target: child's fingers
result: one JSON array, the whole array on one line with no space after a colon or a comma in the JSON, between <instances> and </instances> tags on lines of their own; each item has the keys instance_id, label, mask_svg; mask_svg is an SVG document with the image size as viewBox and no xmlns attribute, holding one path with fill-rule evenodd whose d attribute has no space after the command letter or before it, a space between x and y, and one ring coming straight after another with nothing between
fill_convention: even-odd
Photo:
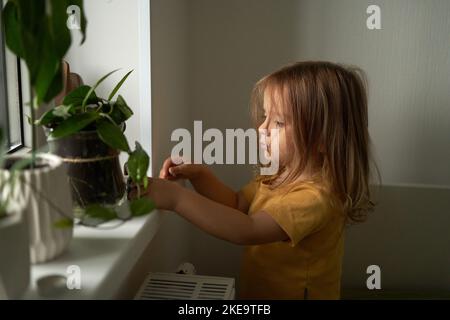
<instances>
[{"instance_id":1,"label":"child's fingers","mask_svg":"<svg viewBox=\"0 0 450 320\"><path fill-rule=\"evenodd\" d=\"M170 175L176 178L189 178L192 166L193 165L185 164L181 164L181 165L170 167L169 170Z\"/></svg>"},{"instance_id":2,"label":"child's fingers","mask_svg":"<svg viewBox=\"0 0 450 320\"><path fill-rule=\"evenodd\" d=\"M164 162L162 166L159 174L159 178L165 179L167 177L167 173L169 166L170 168L171 162L170 158L167 158Z\"/></svg>"},{"instance_id":3,"label":"child's fingers","mask_svg":"<svg viewBox=\"0 0 450 320\"><path fill-rule=\"evenodd\" d=\"M159 178L169 180L176 180L180 178L183 178L183 172L185 172L186 164L181 158L171 159L173 158L167 158L164 162L162 167L159 173ZM181 169L174 169L176 168L180 168L181 166Z\"/></svg>"},{"instance_id":4,"label":"child's fingers","mask_svg":"<svg viewBox=\"0 0 450 320\"><path fill-rule=\"evenodd\" d=\"M159 177L163 179L167 179L171 177L170 176L169 168L176 165L173 161L171 157L168 157L164 162L162 167L160 171Z\"/></svg>"},{"instance_id":5,"label":"child's fingers","mask_svg":"<svg viewBox=\"0 0 450 320\"><path fill-rule=\"evenodd\" d=\"M170 167L168 170L169 174L174 177L178 174L177 173L181 172L180 171L179 167Z\"/></svg>"},{"instance_id":6,"label":"child's fingers","mask_svg":"<svg viewBox=\"0 0 450 320\"><path fill-rule=\"evenodd\" d=\"M159 178L169 180L176 180L177 178L171 172L171 168L173 167L171 167L164 171L162 170L160 171Z\"/></svg>"}]
</instances>

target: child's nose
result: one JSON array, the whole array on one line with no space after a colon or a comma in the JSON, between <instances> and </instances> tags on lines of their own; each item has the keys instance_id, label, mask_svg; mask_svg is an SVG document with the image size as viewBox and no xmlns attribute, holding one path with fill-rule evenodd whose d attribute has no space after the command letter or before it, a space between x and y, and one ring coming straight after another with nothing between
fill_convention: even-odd
<instances>
[{"instance_id":1,"label":"child's nose","mask_svg":"<svg viewBox=\"0 0 450 320\"><path fill-rule=\"evenodd\" d=\"M270 135L270 129L266 126L262 126L262 125L260 126L258 131L259 131L260 136L262 135L266 137L269 137Z\"/></svg>"},{"instance_id":2,"label":"child's nose","mask_svg":"<svg viewBox=\"0 0 450 320\"><path fill-rule=\"evenodd\" d=\"M258 128L260 132L265 130L269 129L268 126L269 122L268 120L268 116L264 121L259 127L260 128Z\"/></svg>"},{"instance_id":3,"label":"child's nose","mask_svg":"<svg viewBox=\"0 0 450 320\"><path fill-rule=\"evenodd\" d=\"M265 138L270 138L270 130L269 128L260 126L258 132L259 130L259 136Z\"/></svg>"}]
</instances>

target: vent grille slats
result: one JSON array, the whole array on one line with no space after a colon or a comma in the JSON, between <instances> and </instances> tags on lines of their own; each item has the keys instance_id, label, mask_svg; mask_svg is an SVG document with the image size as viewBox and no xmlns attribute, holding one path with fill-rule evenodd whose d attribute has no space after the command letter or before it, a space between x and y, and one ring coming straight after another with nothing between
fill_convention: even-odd
<instances>
[{"instance_id":1,"label":"vent grille slats","mask_svg":"<svg viewBox=\"0 0 450 320\"><path fill-rule=\"evenodd\" d=\"M153 291L160 290L168 290L182 292L192 292L193 289L195 289L195 287L191 288L172 287L168 286L157 286L149 285L147 288L147 290L155 290Z\"/></svg>"},{"instance_id":2,"label":"vent grille slats","mask_svg":"<svg viewBox=\"0 0 450 320\"><path fill-rule=\"evenodd\" d=\"M148 300L158 299L165 300L193 299L208 300L212 299L217 300L225 300L234 299L234 279L230 278L206 276L194 275L189 275L165 273L150 273L139 291L135 299Z\"/></svg>"}]
</instances>

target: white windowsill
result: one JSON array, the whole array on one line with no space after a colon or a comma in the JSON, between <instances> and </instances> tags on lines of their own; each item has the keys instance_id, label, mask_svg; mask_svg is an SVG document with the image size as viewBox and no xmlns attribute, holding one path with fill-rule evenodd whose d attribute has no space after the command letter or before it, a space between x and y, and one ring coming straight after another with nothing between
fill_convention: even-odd
<instances>
[{"instance_id":1,"label":"white windowsill","mask_svg":"<svg viewBox=\"0 0 450 320\"><path fill-rule=\"evenodd\" d=\"M31 152L31 148L25 146L15 151L10 153L12 155L25 155Z\"/></svg>"},{"instance_id":2,"label":"white windowsill","mask_svg":"<svg viewBox=\"0 0 450 320\"><path fill-rule=\"evenodd\" d=\"M66 252L50 262L31 266L30 286L23 299L113 299L129 273L141 255L156 233L160 224L162 213L156 210L152 214L130 220L118 228L107 230L101 230L80 226L76 226L74 230L74 237ZM64 288L53 296L40 296L37 286L37 280L50 275L58 275L69 276L66 269L73 264L79 266L81 271L81 290Z\"/></svg>"}]
</instances>

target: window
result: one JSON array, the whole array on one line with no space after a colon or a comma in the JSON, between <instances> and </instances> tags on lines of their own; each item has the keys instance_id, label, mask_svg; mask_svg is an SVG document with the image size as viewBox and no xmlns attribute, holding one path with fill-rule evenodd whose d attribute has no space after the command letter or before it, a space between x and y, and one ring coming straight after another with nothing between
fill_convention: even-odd
<instances>
[{"instance_id":1,"label":"window","mask_svg":"<svg viewBox=\"0 0 450 320\"><path fill-rule=\"evenodd\" d=\"M21 68L19 59L6 49L4 39L3 30L1 30L0 35L0 125L5 135L7 142L7 149L10 153L22 148L25 144L22 103L21 72L20 73ZM1 0L0 1L0 5L3 6Z\"/></svg>"}]
</instances>

